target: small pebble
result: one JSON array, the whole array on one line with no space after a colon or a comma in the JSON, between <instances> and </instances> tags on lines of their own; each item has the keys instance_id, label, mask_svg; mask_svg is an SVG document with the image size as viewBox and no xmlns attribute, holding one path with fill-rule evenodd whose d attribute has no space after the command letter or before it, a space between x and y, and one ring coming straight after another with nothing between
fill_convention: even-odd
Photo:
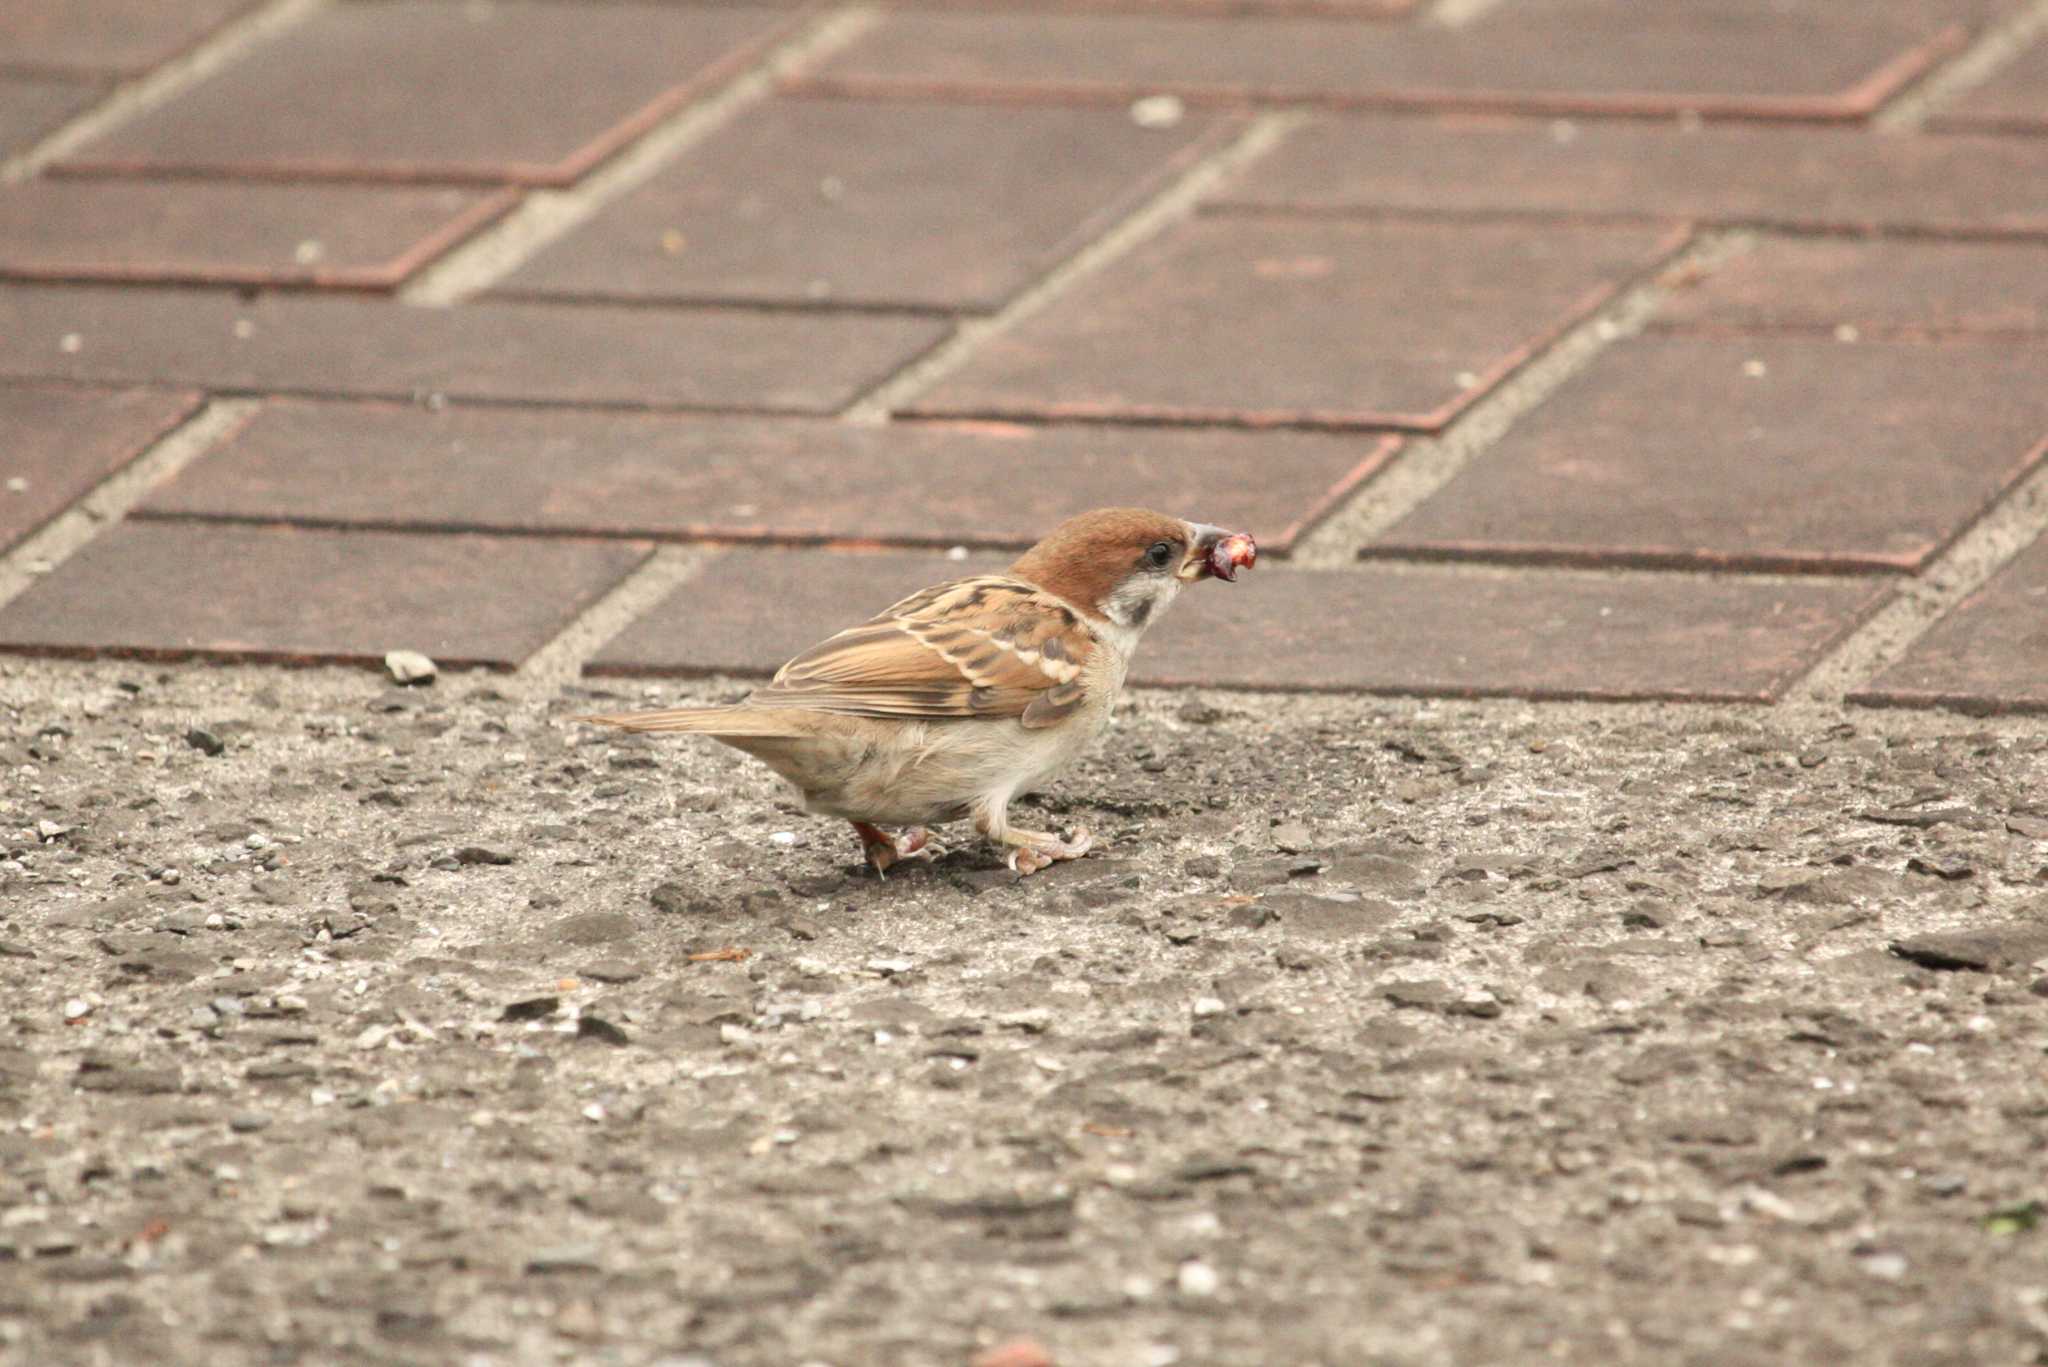
<instances>
[{"instance_id":1,"label":"small pebble","mask_svg":"<svg viewBox=\"0 0 2048 1367\"><path fill-rule=\"evenodd\" d=\"M1205 1298L1215 1294L1220 1286L1220 1278L1216 1271L1207 1264L1198 1260L1192 1260L1181 1264L1177 1274L1177 1288L1184 1296Z\"/></svg>"},{"instance_id":2,"label":"small pebble","mask_svg":"<svg viewBox=\"0 0 2048 1367\"><path fill-rule=\"evenodd\" d=\"M1298 822L1287 822L1273 828L1270 838L1275 848L1284 853L1298 854L1312 847L1313 837L1305 824Z\"/></svg>"},{"instance_id":3,"label":"small pebble","mask_svg":"<svg viewBox=\"0 0 2048 1367\"><path fill-rule=\"evenodd\" d=\"M1166 129L1178 125L1185 116L1184 102L1174 95L1155 95L1141 98L1133 102L1129 111L1133 123L1144 129Z\"/></svg>"},{"instance_id":4,"label":"small pebble","mask_svg":"<svg viewBox=\"0 0 2048 1367\"><path fill-rule=\"evenodd\" d=\"M433 660L420 652L407 650L397 650L387 653L384 659L385 668L392 679L399 684L406 686L431 684L437 676L438 668Z\"/></svg>"}]
</instances>

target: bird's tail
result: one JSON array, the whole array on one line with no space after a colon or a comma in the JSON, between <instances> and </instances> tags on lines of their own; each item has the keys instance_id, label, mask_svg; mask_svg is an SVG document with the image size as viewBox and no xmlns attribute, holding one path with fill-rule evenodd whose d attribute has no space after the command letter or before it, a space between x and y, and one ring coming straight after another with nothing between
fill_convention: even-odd
<instances>
[{"instance_id":1,"label":"bird's tail","mask_svg":"<svg viewBox=\"0 0 2048 1367\"><path fill-rule=\"evenodd\" d=\"M733 706L701 706L617 714L576 716L571 720L613 727L633 733L686 732L719 737L790 737L804 734L795 717L786 711L737 705Z\"/></svg>"}]
</instances>

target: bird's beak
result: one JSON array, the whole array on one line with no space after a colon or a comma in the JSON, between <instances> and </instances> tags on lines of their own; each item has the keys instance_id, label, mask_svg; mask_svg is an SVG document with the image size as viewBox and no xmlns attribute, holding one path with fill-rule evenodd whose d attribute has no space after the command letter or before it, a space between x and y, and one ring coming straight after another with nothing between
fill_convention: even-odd
<instances>
[{"instance_id":1,"label":"bird's beak","mask_svg":"<svg viewBox=\"0 0 2048 1367\"><path fill-rule=\"evenodd\" d=\"M1238 569L1254 567L1257 556L1256 542L1249 534L1232 532L1205 524L1192 524L1189 554L1180 571L1180 578L1191 581L1211 576L1230 582L1236 579Z\"/></svg>"}]
</instances>

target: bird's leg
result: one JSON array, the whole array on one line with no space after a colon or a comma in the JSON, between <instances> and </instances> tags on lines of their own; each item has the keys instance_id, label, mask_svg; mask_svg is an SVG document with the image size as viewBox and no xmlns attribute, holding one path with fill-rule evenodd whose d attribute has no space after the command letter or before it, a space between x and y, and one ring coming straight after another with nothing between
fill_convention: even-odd
<instances>
[{"instance_id":1,"label":"bird's leg","mask_svg":"<svg viewBox=\"0 0 2048 1367\"><path fill-rule=\"evenodd\" d=\"M867 861L880 876L886 876L886 870L903 859L929 856L929 831L923 827L913 827L899 836L892 836L871 824L857 821L851 823L862 843Z\"/></svg>"},{"instance_id":2,"label":"bird's leg","mask_svg":"<svg viewBox=\"0 0 2048 1367\"><path fill-rule=\"evenodd\" d=\"M977 803L973 813L977 829L989 839L1008 848L1007 865L1022 876L1047 868L1052 862L1082 858L1093 847L1092 835L1084 829L1076 831L1071 839L1063 839L1055 833L1027 831L1010 827L1007 820L1007 801Z\"/></svg>"}]
</instances>

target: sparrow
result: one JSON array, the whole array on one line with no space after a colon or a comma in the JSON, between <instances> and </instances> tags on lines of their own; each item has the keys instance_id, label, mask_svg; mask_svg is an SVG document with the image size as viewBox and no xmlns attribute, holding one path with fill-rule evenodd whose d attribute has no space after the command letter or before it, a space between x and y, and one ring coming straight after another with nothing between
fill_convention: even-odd
<instances>
[{"instance_id":1,"label":"sparrow","mask_svg":"<svg viewBox=\"0 0 2048 1367\"><path fill-rule=\"evenodd\" d=\"M1251 536L1142 509L1110 508L1083 513L1062 523L1001 574L973 576L932 586L823 641L786 663L768 684L738 703L577 718L631 732L685 732L704 735L758 758L800 791L807 810L849 821L878 875L902 859L930 854L928 826L965 819L1006 853L1006 864L1021 876L1087 854L1094 842L1086 829L1067 836L1010 825L1010 802L1049 783L1073 763L1105 730L1138 641L1185 587L1206 577L1230 581L1257 560Z\"/></svg>"}]
</instances>

